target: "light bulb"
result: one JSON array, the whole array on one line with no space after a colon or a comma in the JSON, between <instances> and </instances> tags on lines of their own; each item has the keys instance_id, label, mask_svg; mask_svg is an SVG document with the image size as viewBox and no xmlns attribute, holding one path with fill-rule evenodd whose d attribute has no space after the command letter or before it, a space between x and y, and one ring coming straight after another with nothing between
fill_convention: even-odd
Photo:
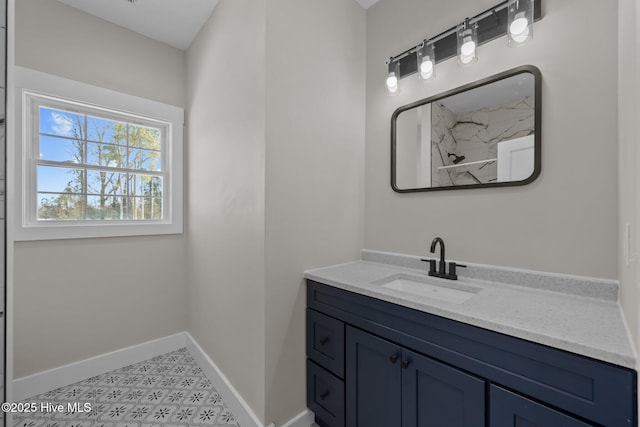
<instances>
[{"instance_id":1,"label":"light bulb","mask_svg":"<svg viewBox=\"0 0 640 427\"><path fill-rule=\"evenodd\" d=\"M515 40L515 37L523 35L525 32L527 36L529 32L528 29L529 23L525 16L525 12L520 12L516 14L514 21L510 25L509 30L511 35Z\"/></svg>"},{"instance_id":2,"label":"light bulb","mask_svg":"<svg viewBox=\"0 0 640 427\"><path fill-rule=\"evenodd\" d=\"M477 23L471 23L469 19L466 19L463 23L458 26L457 30L458 64L464 66L468 65L477 61L477 43L478 45L477 30L478 26Z\"/></svg>"},{"instance_id":3,"label":"light bulb","mask_svg":"<svg viewBox=\"0 0 640 427\"><path fill-rule=\"evenodd\" d=\"M475 51L476 45L471 36L467 36L463 39L464 41L460 50L462 56L465 57L470 56L472 57Z\"/></svg>"},{"instance_id":4,"label":"light bulb","mask_svg":"<svg viewBox=\"0 0 640 427\"><path fill-rule=\"evenodd\" d=\"M507 27L508 37L508 45L512 47L520 46L533 37L534 6L535 0L508 0L508 23Z\"/></svg>"},{"instance_id":5,"label":"light bulb","mask_svg":"<svg viewBox=\"0 0 640 427\"><path fill-rule=\"evenodd\" d=\"M397 92L398 90L398 79L396 76L394 72L390 72L386 80L386 82L387 90L392 94Z\"/></svg>"},{"instance_id":6,"label":"light bulb","mask_svg":"<svg viewBox=\"0 0 640 427\"><path fill-rule=\"evenodd\" d=\"M518 34L511 34L511 37L515 42L520 43L526 41L530 33L528 25L523 32Z\"/></svg>"},{"instance_id":7,"label":"light bulb","mask_svg":"<svg viewBox=\"0 0 640 427\"><path fill-rule=\"evenodd\" d=\"M434 65L432 60L428 57L426 57L424 61L420 64L420 75L422 79L429 79L433 74Z\"/></svg>"},{"instance_id":8,"label":"light bulb","mask_svg":"<svg viewBox=\"0 0 640 427\"><path fill-rule=\"evenodd\" d=\"M462 56L460 57L460 61L464 64L469 64L473 59L474 58L473 55L468 55L466 56Z\"/></svg>"},{"instance_id":9,"label":"light bulb","mask_svg":"<svg viewBox=\"0 0 640 427\"><path fill-rule=\"evenodd\" d=\"M417 47L416 52L417 63L419 75L419 79L424 80L431 80L435 78L435 49L433 44L425 40L422 45Z\"/></svg>"}]
</instances>

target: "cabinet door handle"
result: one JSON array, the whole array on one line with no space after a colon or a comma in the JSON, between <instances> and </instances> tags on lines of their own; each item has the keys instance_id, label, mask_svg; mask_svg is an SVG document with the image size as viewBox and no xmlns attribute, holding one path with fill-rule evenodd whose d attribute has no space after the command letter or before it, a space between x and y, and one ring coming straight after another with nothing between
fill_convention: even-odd
<instances>
[{"instance_id":1,"label":"cabinet door handle","mask_svg":"<svg viewBox=\"0 0 640 427\"><path fill-rule=\"evenodd\" d=\"M328 337L324 337L319 341L322 346L326 345L328 342L329 344L330 338Z\"/></svg>"},{"instance_id":2,"label":"cabinet door handle","mask_svg":"<svg viewBox=\"0 0 640 427\"><path fill-rule=\"evenodd\" d=\"M407 359L406 359L402 361L402 367L406 369L407 368L408 368L411 363L411 361Z\"/></svg>"},{"instance_id":3,"label":"cabinet door handle","mask_svg":"<svg viewBox=\"0 0 640 427\"><path fill-rule=\"evenodd\" d=\"M398 353L395 353L389 357L390 362L394 364L396 363L399 357Z\"/></svg>"},{"instance_id":4,"label":"cabinet door handle","mask_svg":"<svg viewBox=\"0 0 640 427\"><path fill-rule=\"evenodd\" d=\"M330 392L328 391L326 391L324 392L319 395L319 399L322 401L324 401L330 394Z\"/></svg>"}]
</instances>

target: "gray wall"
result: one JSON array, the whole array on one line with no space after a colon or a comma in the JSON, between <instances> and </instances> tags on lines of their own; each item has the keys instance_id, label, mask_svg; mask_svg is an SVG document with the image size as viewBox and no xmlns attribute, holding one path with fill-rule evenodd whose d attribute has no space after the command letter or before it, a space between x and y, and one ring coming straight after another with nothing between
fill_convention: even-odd
<instances>
[{"instance_id":1,"label":"gray wall","mask_svg":"<svg viewBox=\"0 0 640 427\"><path fill-rule=\"evenodd\" d=\"M401 113L396 122L396 129L397 141L403 142L396 145L396 163L400 166L396 170L396 183L398 187L403 189L420 187L420 181L418 171L418 163L422 160L420 155L422 148L422 134L418 132L422 119L422 111L424 107L420 107ZM431 105L426 106L430 112Z\"/></svg>"},{"instance_id":2,"label":"gray wall","mask_svg":"<svg viewBox=\"0 0 640 427\"><path fill-rule=\"evenodd\" d=\"M420 0L382 0L367 11L367 103L365 203L365 248L423 255L434 236L442 236L447 243L447 253L452 259L564 273L610 278L617 278L617 110L617 3L594 0L557 0L544 2L543 19L535 24L533 42L520 48L508 48L504 37L479 47L477 64L460 69L454 59L438 64L436 81L420 82L414 77L401 80L401 94L389 98L384 87L385 59L402 51L426 37L432 36L494 5L494 0L431 2ZM426 194L401 195L393 192L389 184L389 131L391 114L399 106L523 64L533 64L541 69L543 77L542 100L542 175L532 184L524 187L451 191ZM598 23L596 32L585 29L593 22Z\"/></svg>"},{"instance_id":3,"label":"gray wall","mask_svg":"<svg viewBox=\"0 0 640 427\"><path fill-rule=\"evenodd\" d=\"M311 1L275 0L267 2L222 0L188 52L188 203L189 330L263 422L280 425L305 410L305 295L302 273L305 269L358 259L362 244L363 192L365 11L354 2L339 0ZM328 70L322 63L334 64Z\"/></svg>"},{"instance_id":4,"label":"gray wall","mask_svg":"<svg viewBox=\"0 0 640 427\"><path fill-rule=\"evenodd\" d=\"M15 243L14 322L14 379L186 330L185 238L181 235L169 236L22 242ZM183 52L51 0L21 0L16 2L16 64L22 66L111 89L183 107L185 102L185 68Z\"/></svg>"},{"instance_id":5,"label":"gray wall","mask_svg":"<svg viewBox=\"0 0 640 427\"><path fill-rule=\"evenodd\" d=\"M354 2L339 0L275 1L222 0L186 54L49 0L20 0L18 7L18 65L137 95L187 107L187 236L98 239L19 243L15 244L16 378L187 329L220 368L261 420L281 424L305 409L304 269L357 259L363 243L363 230L366 12ZM103 265L118 265L124 270L116 273Z\"/></svg>"},{"instance_id":6,"label":"gray wall","mask_svg":"<svg viewBox=\"0 0 640 427\"><path fill-rule=\"evenodd\" d=\"M305 409L305 290L302 277L302 270L359 259L363 232L363 180L365 87L364 82L366 13L355 1L335 0L267 0L266 101L266 335L267 421L280 425Z\"/></svg>"},{"instance_id":7,"label":"gray wall","mask_svg":"<svg viewBox=\"0 0 640 427\"><path fill-rule=\"evenodd\" d=\"M249 0L221 0L203 29L187 52L188 89L187 134L188 208L189 331L248 403L259 418L264 420L265 401L265 299L264 257L265 139L265 2Z\"/></svg>"},{"instance_id":8,"label":"gray wall","mask_svg":"<svg viewBox=\"0 0 640 427\"><path fill-rule=\"evenodd\" d=\"M186 101L184 52L80 11L53 0L17 0L16 5L16 64L25 67L114 90L182 107Z\"/></svg>"},{"instance_id":9,"label":"gray wall","mask_svg":"<svg viewBox=\"0 0 640 427\"><path fill-rule=\"evenodd\" d=\"M619 209L620 227L619 231L620 241L619 249L620 261L621 302L625 313L626 320L636 347L640 344L639 309L640 249L639 245L640 239L640 175L637 171L640 163L640 132L638 128L638 115L640 111L640 40L640 6L636 0L619 0L619 38L618 75L619 147L620 181L619 190L620 200ZM625 224L630 226L629 237L625 235Z\"/></svg>"}]
</instances>

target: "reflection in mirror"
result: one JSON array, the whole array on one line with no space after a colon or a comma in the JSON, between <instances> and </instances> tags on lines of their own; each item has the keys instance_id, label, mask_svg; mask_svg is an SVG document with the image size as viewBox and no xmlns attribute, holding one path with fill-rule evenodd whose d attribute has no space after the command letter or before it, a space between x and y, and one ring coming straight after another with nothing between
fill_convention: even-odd
<instances>
[{"instance_id":1,"label":"reflection in mirror","mask_svg":"<svg viewBox=\"0 0 640 427\"><path fill-rule=\"evenodd\" d=\"M392 117L392 187L398 192L421 191L492 186L521 185L531 182L539 174L540 162L539 71L534 67L527 66L518 68L467 86L399 108Z\"/></svg>"}]
</instances>

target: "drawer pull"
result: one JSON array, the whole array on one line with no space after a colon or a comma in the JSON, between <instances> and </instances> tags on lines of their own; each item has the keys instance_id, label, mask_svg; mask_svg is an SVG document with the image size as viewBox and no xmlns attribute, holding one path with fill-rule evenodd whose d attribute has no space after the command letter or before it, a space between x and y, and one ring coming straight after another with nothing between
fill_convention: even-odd
<instances>
[{"instance_id":1,"label":"drawer pull","mask_svg":"<svg viewBox=\"0 0 640 427\"><path fill-rule=\"evenodd\" d=\"M324 392L319 395L319 399L322 401L324 401L330 394L330 392L328 391L326 391Z\"/></svg>"},{"instance_id":2,"label":"drawer pull","mask_svg":"<svg viewBox=\"0 0 640 427\"><path fill-rule=\"evenodd\" d=\"M393 364L395 364L397 361L399 357L400 356L396 353L389 357L390 362Z\"/></svg>"},{"instance_id":3,"label":"drawer pull","mask_svg":"<svg viewBox=\"0 0 640 427\"><path fill-rule=\"evenodd\" d=\"M329 344L330 338L328 337L324 337L319 341L322 346L326 345L328 342Z\"/></svg>"},{"instance_id":4,"label":"drawer pull","mask_svg":"<svg viewBox=\"0 0 640 427\"><path fill-rule=\"evenodd\" d=\"M411 361L407 359L406 358L403 362L402 360L402 367L406 369L407 368L408 368L411 363Z\"/></svg>"}]
</instances>

